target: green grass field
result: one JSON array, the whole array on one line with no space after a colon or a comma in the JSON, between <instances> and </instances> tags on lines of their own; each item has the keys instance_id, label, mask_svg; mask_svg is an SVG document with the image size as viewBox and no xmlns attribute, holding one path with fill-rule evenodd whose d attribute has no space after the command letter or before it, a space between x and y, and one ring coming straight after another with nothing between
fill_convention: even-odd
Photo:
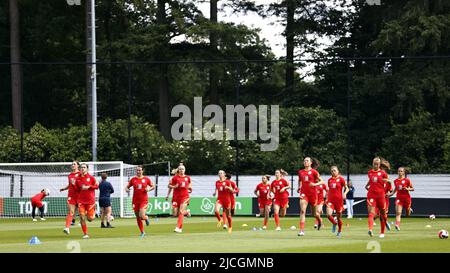
<instances>
[{"instance_id":1,"label":"green grass field","mask_svg":"<svg viewBox=\"0 0 450 273\"><path fill-rule=\"evenodd\" d=\"M289 230L292 225L298 225L298 217L286 218L281 218L282 231L275 231L273 219L270 219L268 230L260 230L254 231L253 227L260 228L263 219L252 217L234 217L233 233L229 234L221 228L217 228L215 218L209 217L186 217L182 235L173 232L176 222L175 218L151 218L151 224L146 229L147 237L140 239L135 219L117 219L113 222L115 229L103 229L99 228L100 223L97 219L88 224L90 239L83 240L81 228L77 226L72 229L70 235L65 235L62 231L64 223L63 218L49 219L44 222L33 222L29 219L0 219L0 252L9 252L20 253L39 252L66 253L78 250L83 253L94 252L187 252L191 253L206 252L241 252L245 253L258 252L308 252L341 253L358 252L367 253L373 250L373 245L377 248L378 242L380 252L445 252L450 253L450 239L439 239L437 234L440 229L450 230L450 218L439 218L433 221L426 218L411 218L403 219L401 231L387 231L385 238L379 240L378 236L380 225L378 220L374 228L375 236L371 238L367 235L367 218L344 219L343 238L337 238L331 231L331 224L324 218L326 227L319 231L313 229L313 219L307 219L304 237L297 237L298 230ZM42 244L29 246L28 242L32 236L38 236ZM227 248L222 247L227 240Z\"/></svg>"}]
</instances>

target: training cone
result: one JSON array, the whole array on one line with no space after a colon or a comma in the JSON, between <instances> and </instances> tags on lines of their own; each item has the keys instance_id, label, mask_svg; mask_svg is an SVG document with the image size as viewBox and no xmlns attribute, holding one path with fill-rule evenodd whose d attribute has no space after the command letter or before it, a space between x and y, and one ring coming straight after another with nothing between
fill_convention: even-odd
<instances>
[{"instance_id":1,"label":"training cone","mask_svg":"<svg viewBox=\"0 0 450 273\"><path fill-rule=\"evenodd\" d=\"M245 224L242 224L242 227L247 227L249 225Z\"/></svg>"},{"instance_id":2,"label":"training cone","mask_svg":"<svg viewBox=\"0 0 450 273\"><path fill-rule=\"evenodd\" d=\"M41 244L41 242L38 238L37 236L33 236L29 242L30 246L31 245Z\"/></svg>"}]
</instances>

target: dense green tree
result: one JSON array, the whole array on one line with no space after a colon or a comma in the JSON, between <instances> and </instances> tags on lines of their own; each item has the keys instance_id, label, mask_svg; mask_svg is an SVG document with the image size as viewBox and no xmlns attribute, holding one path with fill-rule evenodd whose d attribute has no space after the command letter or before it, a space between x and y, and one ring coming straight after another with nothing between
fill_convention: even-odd
<instances>
[{"instance_id":1,"label":"dense green tree","mask_svg":"<svg viewBox=\"0 0 450 273\"><path fill-rule=\"evenodd\" d=\"M400 56L446 55L450 52L448 46L449 29L445 23L450 13L448 4L441 1L399 1L384 2L379 6L368 6L362 1L354 1L355 12L348 14L347 34L339 38L326 52L324 56L345 57L374 57L366 60L343 61L329 60L320 63L316 72L316 90L311 103L334 109L339 116L348 117L350 151L353 156L353 162L362 162L382 151L387 159L390 154L396 154L394 145L389 145L382 140L395 138L398 131L393 129L404 124L409 124L415 112L429 112L437 122L432 124L438 127L440 122L449 123L448 110L449 85L448 81L450 73L448 69L449 60L432 58L402 59ZM414 164L423 164L415 170L436 169L439 164L428 165L425 161L433 160L425 154ZM434 142L427 148L442 156L442 143ZM404 155L410 162L415 161L414 156L410 151ZM415 138L414 132L409 135L402 134L404 139ZM395 56L399 58L382 58ZM397 155L393 160L400 159ZM349 102L346 95L350 96Z\"/></svg>"},{"instance_id":2,"label":"dense green tree","mask_svg":"<svg viewBox=\"0 0 450 273\"><path fill-rule=\"evenodd\" d=\"M449 124L446 125L435 121L433 116L427 112L419 112L413 113L407 123L401 124L393 124L391 130L391 135L383 140L383 148L381 152L385 157L389 157L395 167L405 166L410 167L414 173L429 172L442 172L449 168L446 166L445 157L445 150L448 143L446 139L450 128Z\"/></svg>"},{"instance_id":3,"label":"dense green tree","mask_svg":"<svg viewBox=\"0 0 450 273\"><path fill-rule=\"evenodd\" d=\"M206 18L199 10L198 1L150 0L97 0L97 16L99 127L99 160L123 160L128 158L128 107L131 106L132 163L146 163L169 159L174 165L181 161L188 163L190 173L214 173L217 169L226 168L243 173L273 172L273 168L285 168L291 172L301 167L301 159L308 155L316 157L322 162L321 171L327 172L330 164L338 164L342 170L349 154L351 172L364 172L372 157L380 153L395 165L410 165L414 172L448 171L449 161L450 87L450 59L431 57L450 54L450 4L446 1L416 0L382 1L382 5L369 6L362 0L329 2L304 0L273 1L267 5L261 5L256 1L239 1L231 0L211 1L212 17ZM84 6L69 6L63 1L56 0L42 1L20 0L20 39L22 60L31 64L23 65L24 116L25 132L24 158L28 161L67 161L77 157L82 160L90 159L90 127L86 126L85 31ZM194 96L203 97L203 104L281 105L280 148L271 153L260 152L259 141L210 142L206 141L172 141L167 136L172 121L169 117L172 106L183 103L192 108ZM266 41L259 36L259 30L215 19L215 8L218 13L226 9L243 16L250 12L275 19L285 27L286 57L277 62ZM10 45L9 1L2 1L0 7L0 60L6 64L0 65L0 126L12 125ZM0 161L20 161L20 137L10 126L0 129ZM315 67L313 80L306 81L298 71L307 65ZM320 41L325 37L334 43L322 51ZM295 62L306 57L318 58L313 62ZM217 63L206 63L198 60L221 60ZM53 66L44 62L61 62Z\"/></svg>"}]
</instances>

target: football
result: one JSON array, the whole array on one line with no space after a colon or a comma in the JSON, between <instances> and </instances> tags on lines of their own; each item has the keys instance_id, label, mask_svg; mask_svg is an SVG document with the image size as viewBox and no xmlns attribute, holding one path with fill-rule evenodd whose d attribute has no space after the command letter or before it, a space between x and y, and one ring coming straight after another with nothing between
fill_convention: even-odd
<instances>
[{"instance_id":1,"label":"football","mask_svg":"<svg viewBox=\"0 0 450 273\"><path fill-rule=\"evenodd\" d=\"M446 230L440 230L438 234L439 238L442 239L447 239L449 234L448 235L448 231Z\"/></svg>"},{"instance_id":2,"label":"football","mask_svg":"<svg viewBox=\"0 0 450 273\"><path fill-rule=\"evenodd\" d=\"M436 218L434 214L433 214L429 216L430 220L434 220Z\"/></svg>"}]
</instances>

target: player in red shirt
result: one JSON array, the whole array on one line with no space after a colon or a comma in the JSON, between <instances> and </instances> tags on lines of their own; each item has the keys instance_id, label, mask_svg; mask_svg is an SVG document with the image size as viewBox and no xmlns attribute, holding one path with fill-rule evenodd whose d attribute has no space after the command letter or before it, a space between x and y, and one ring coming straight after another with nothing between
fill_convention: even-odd
<instances>
[{"instance_id":1,"label":"player in red shirt","mask_svg":"<svg viewBox=\"0 0 450 273\"><path fill-rule=\"evenodd\" d=\"M75 211L77 207L77 203L78 191L76 188L75 184L76 180L80 174L79 169L79 162L77 161L73 161L71 166L72 170L68 177L68 183L66 187L60 189L60 192L67 190L68 190L68 196L67 201L68 213L66 217L66 221L64 230L63 230L66 235L70 234L70 226L74 223L74 219Z\"/></svg>"},{"instance_id":2,"label":"player in red shirt","mask_svg":"<svg viewBox=\"0 0 450 273\"><path fill-rule=\"evenodd\" d=\"M389 207L390 203L390 198L394 193L390 179L389 181L385 182L385 190L386 208L386 222L385 224L387 229L390 231L391 229L388 218Z\"/></svg>"},{"instance_id":3,"label":"player in red shirt","mask_svg":"<svg viewBox=\"0 0 450 273\"><path fill-rule=\"evenodd\" d=\"M180 233L182 232L183 222L184 216L190 216L190 210L186 208L188 207L190 198L188 194L192 192L192 187L191 180L189 176L185 175L185 167L181 162L177 169L176 174L170 181L169 186L169 195L171 190L173 190L172 204L174 211L174 216L178 217L177 225L174 232Z\"/></svg>"},{"instance_id":4,"label":"player in red shirt","mask_svg":"<svg viewBox=\"0 0 450 273\"><path fill-rule=\"evenodd\" d=\"M50 193L49 189L42 189L41 192L35 195L31 198L32 210L32 219L33 221L37 221L37 219L35 219L35 209L38 208L39 208L40 213L40 217L42 221L43 221L47 220L44 217L44 206L42 202L43 199L47 197Z\"/></svg>"},{"instance_id":5,"label":"player in red shirt","mask_svg":"<svg viewBox=\"0 0 450 273\"><path fill-rule=\"evenodd\" d=\"M328 188L326 184L323 184L316 187L317 195L317 200L316 211L319 215L320 217L323 213L323 207L325 203L325 197L328 191ZM314 228L317 228L318 226L318 221L319 220L315 219L315 223ZM324 223L322 221L322 227L324 227ZM312 211L312 206L311 209Z\"/></svg>"},{"instance_id":6,"label":"player in red shirt","mask_svg":"<svg viewBox=\"0 0 450 273\"><path fill-rule=\"evenodd\" d=\"M233 189L233 191L229 192L231 205L231 215L234 216L235 210L235 195L239 193L239 191L240 191L235 182L231 180L231 175L227 173L226 172L225 178L230 181L230 185Z\"/></svg>"},{"instance_id":7,"label":"player in red shirt","mask_svg":"<svg viewBox=\"0 0 450 273\"><path fill-rule=\"evenodd\" d=\"M283 217L286 215L286 211L289 206L289 194L288 189L292 188L289 182L282 177L288 173L281 169L275 171L275 175L276 179L271 183L271 189L274 194L273 202L274 206L274 217L276 225L276 230L279 231L281 230L279 218L280 216Z\"/></svg>"},{"instance_id":8,"label":"player in red shirt","mask_svg":"<svg viewBox=\"0 0 450 273\"><path fill-rule=\"evenodd\" d=\"M400 231L401 216L403 208L405 208L407 217L411 214L411 197L409 193L410 191L414 191L414 188L410 180L407 176L408 170L404 167L400 167L398 170L398 178L394 180L395 187L393 193L397 193L395 202L396 206L396 222L395 226L396 230Z\"/></svg>"},{"instance_id":9,"label":"player in red shirt","mask_svg":"<svg viewBox=\"0 0 450 273\"><path fill-rule=\"evenodd\" d=\"M388 219L389 206L390 202L390 198L393 194L393 192L392 185L390 180L386 180L388 181L384 181L385 198L386 202L386 220L385 224L387 229L390 231L391 229ZM387 173L390 169L390 166L388 162L383 159L382 158L381 169ZM378 208L375 209L376 214L374 218L374 220L381 216L381 215ZM381 217L380 220L381 222Z\"/></svg>"},{"instance_id":10,"label":"player in red shirt","mask_svg":"<svg viewBox=\"0 0 450 273\"><path fill-rule=\"evenodd\" d=\"M235 190L231 186L230 181L226 179L226 175L223 170L219 170L218 174L220 179L216 181L215 186L215 190L213 196L217 195L217 199L215 207L215 215L218 220L217 227L220 227L224 222L221 217L220 213L220 209L222 208L230 224L232 222L231 215L231 201L229 192L233 192ZM228 228L228 232L230 233L232 232L232 228L231 224Z\"/></svg>"},{"instance_id":11,"label":"player in red shirt","mask_svg":"<svg viewBox=\"0 0 450 273\"><path fill-rule=\"evenodd\" d=\"M317 229L320 230L322 224L322 220L316 208L318 199L316 187L325 183L320 176L320 175L316 170L319 164L317 160L306 156L303 163L305 168L298 171L299 180L298 181L298 191L300 195L300 231L297 236L304 236L304 228L306 216L306 211L308 204L312 207L312 214L316 219L318 223Z\"/></svg>"},{"instance_id":12,"label":"player in red shirt","mask_svg":"<svg viewBox=\"0 0 450 273\"><path fill-rule=\"evenodd\" d=\"M263 230L267 229L267 224L272 204L271 196L271 187L269 183L270 177L269 175L266 175L262 177L262 182L256 186L256 188L254 191L255 195L257 196L258 204L260 211L260 215L264 215Z\"/></svg>"},{"instance_id":13,"label":"player in red shirt","mask_svg":"<svg viewBox=\"0 0 450 273\"><path fill-rule=\"evenodd\" d=\"M131 178L126 188L125 187L126 192L130 192L130 188L133 187L133 193L132 204L133 208L136 218L137 224L141 233L140 236L142 239L145 235L144 227L142 223L143 219L148 227L149 221L148 217L146 213L148 206L148 193L155 188L155 187L150 178L144 175L144 171L143 166L136 166L136 176Z\"/></svg>"},{"instance_id":14,"label":"player in red shirt","mask_svg":"<svg viewBox=\"0 0 450 273\"><path fill-rule=\"evenodd\" d=\"M368 177L369 179L366 185L366 189L368 190L367 198L368 212L368 223L369 229L368 233L372 238L373 232L374 218L376 214L376 208L378 208L380 215L381 229L380 238L384 238L384 234L386 226L387 219L386 208L386 201L385 182L389 182L387 173L380 167L390 169L389 162L379 157L373 158L373 167L368 173Z\"/></svg>"},{"instance_id":15,"label":"player in red shirt","mask_svg":"<svg viewBox=\"0 0 450 273\"><path fill-rule=\"evenodd\" d=\"M81 167L81 171L80 175L76 178L75 185L76 188L79 193L77 199L78 205L78 209L80 216L80 221L82 229L84 234L83 239L88 239L89 237L87 232L86 219L90 222L95 218L95 207L96 203L95 198L95 191L100 186L94 177L88 173L88 168L87 164L83 163L79 166Z\"/></svg>"},{"instance_id":16,"label":"player in red shirt","mask_svg":"<svg viewBox=\"0 0 450 273\"><path fill-rule=\"evenodd\" d=\"M228 191L227 193L229 194L230 202L230 208L231 206L230 212L231 216L234 216L235 210L235 194L239 193L239 189L234 181L231 180L231 175L227 173L225 175L226 181L227 179L230 183L231 188L233 188L233 191ZM224 211L222 213L222 217L223 223L226 223L226 215ZM224 229L228 228L229 227L225 224L223 225Z\"/></svg>"},{"instance_id":17,"label":"player in red shirt","mask_svg":"<svg viewBox=\"0 0 450 273\"><path fill-rule=\"evenodd\" d=\"M346 198L346 195L349 191L345 180L340 174L337 166L333 166L330 168L332 177L328 181L328 185L329 191L328 191L326 204L327 208L327 217L333 225L332 230L333 233L336 232L336 224L338 227L338 231L337 236L340 237L342 230L342 213L344 209L343 203ZM336 214L337 221L333 218L333 210ZM344 188L344 193L342 192Z\"/></svg>"}]
</instances>

